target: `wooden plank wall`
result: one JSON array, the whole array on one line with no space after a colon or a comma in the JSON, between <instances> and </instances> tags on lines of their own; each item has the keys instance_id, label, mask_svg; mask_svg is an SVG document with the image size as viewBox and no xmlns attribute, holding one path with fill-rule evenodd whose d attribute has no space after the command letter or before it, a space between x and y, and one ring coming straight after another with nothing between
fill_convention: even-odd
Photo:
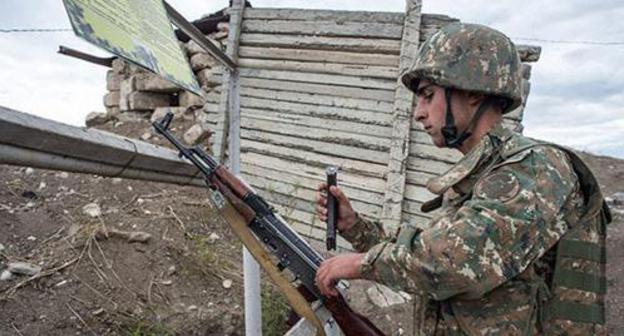
<instances>
[{"instance_id":1,"label":"wooden plank wall","mask_svg":"<svg viewBox=\"0 0 624 336\"><path fill-rule=\"evenodd\" d=\"M395 13L286 9L246 8L243 15L239 45L241 129L241 174L257 192L271 202L299 233L308 238L323 241L325 224L314 217L315 186L326 178L324 172L327 164L340 167L339 182L350 197L355 208L366 217L380 219L386 194L393 127L393 111L399 71L399 60L405 14ZM428 216L419 213L420 205L431 197L424 187L428 178L444 172L460 157L457 153L436 148L418 125L412 125L409 137L409 148L401 221L425 222ZM456 20L442 15L422 14L420 37L421 42L442 26ZM220 116L217 97L209 97L210 104L205 106L206 121L216 124ZM339 246L349 248L348 244L339 237Z\"/></svg>"},{"instance_id":2,"label":"wooden plank wall","mask_svg":"<svg viewBox=\"0 0 624 336\"><path fill-rule=\"evenodd\" d=\"M311 239L324 240L324 225L314 215L314 189L325 177L324 171L327 164L340 167L339 182L351 198L354 206L366 216L378 219L382 210L392 129L392 115L403 24L403 13L385 13L284 9L246 9L243 18L239 58L241 81L241 165L243 177L262 195L268 199L301 234ZM339 246L347 246L346 242L339 240Z\"/></svg>"}]
</instances>

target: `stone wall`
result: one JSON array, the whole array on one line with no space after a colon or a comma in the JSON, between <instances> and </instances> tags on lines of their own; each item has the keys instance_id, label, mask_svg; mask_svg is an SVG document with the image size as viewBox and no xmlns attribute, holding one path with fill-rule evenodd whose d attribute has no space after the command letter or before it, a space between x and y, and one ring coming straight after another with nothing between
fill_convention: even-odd
<instances>
[{"instance_id":1,"label":"stone wall","mask_svg":"<svg viewBox=\"0 0 624 336\"><path fill-rule=\"evenodd\" d=\"M140 119L149 119L154 120L163 116L168 112L172 112L178 118L183 118L187 120L197 120L196 124L188 130L184 137L186 141L195 144L206 139L210 133L209 128L203 125L200 117L202 109L207 102L216 102L219 98L221 75L221 67L216 59L201 49L197 43L192 40L181 45L189 60L192 69L202 89L206 93L206 97L202 97L191 92L185 90L153 73L120 58L114 59L112 68L107 72L106 83L106 93L103 98L103 103L107 114L93 114L87 117L87 125L90 126L100 121L115 119L122 122ZM220 22L216 31L205 36L220 49L224 50L228 31L228 22Z\"/></svg>"}]
</instances>

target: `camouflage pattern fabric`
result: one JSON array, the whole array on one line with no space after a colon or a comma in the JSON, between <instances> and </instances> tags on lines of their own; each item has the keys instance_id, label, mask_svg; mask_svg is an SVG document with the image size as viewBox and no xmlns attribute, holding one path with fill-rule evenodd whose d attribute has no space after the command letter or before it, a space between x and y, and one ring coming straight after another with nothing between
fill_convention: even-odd
<instances>
[{"instance_id":1,"label":"camouflage pattern fabric","mask_svg":"<svg viewBox=\"0 0 624 336\"><path fill-rule=\"evenodd\" d=\"M519 152L514 149L531 146L535 141L509 131L498 125L485 136L479 144L445 174L427 184L430 191L445 196L441 211L424 231L401 229L396 237L386 234L379 223L360 218L352 228L341 234L360 252L368 251L361 269L363 277L411 293L426 293L427 299L419 324L421 333L427 335L534 335L546 330L557 330L544 325L548 317L545 304L552 296L546 283L553 277L555 253L553 248L586 211L581 185L566 152L556 147L540 145ZM604 329L588 322L587 329L600 334ZM592 296L576 291L576 295L591 301Z\"/></svg>"},{"instance_id":2,"label":"camouflage pattern fabric","mask_svg":"<svg viewBox=\"0 0 624 336\"><path fill-rule=\"evenodd\" d=\"M400 77L405 86L415 92L420 79L426 78L439 86L503 97L508 98L512 103L506 107L505 112L511 111L520 105L522 100L519 69L520 61L516 48L509 38L497 30L479 24L452 23L444 27L431 36L422 46L412 66Z\"/></svg>"}]
</instances>

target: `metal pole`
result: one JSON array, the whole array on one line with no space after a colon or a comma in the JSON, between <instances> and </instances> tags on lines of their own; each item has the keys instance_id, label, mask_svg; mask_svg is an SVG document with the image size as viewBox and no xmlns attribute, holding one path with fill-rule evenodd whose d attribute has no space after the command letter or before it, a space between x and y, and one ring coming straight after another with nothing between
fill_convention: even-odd
<instances>
[{"instance_id":1,"label":"metal pole","mask_svg":"<svg viewBox=\"0 0 624 336\"><path fill-rule=\"evenodd\" d=\"M262 336L262 319L260 273L260 266L249 251L243 246L244 290L245 330L245 334L249 336ZM229 121L229 127L228 131L229 141L228 143L230 166L231 171L235 174L240 174L240 84L238 71L234 69L229 74L227 102ZM240 25L242 21L242 13L244 9L244 2L241 0L233 0L230 12L230 29L228 39L228 43L227 56L231 57L235 63L237 61L238 47L238 40L240 33Z\"/></svg>"},{"instance_id":2,"label":"metal pole","mask_svg":"<svg viewBox=\"0 0 624 336\"><path fill-rule=\"evenodd\" d=\"M260 269L259 265L247 248L243 246L244 289L245 327L245 335L262 335L262 319L260 273ZM230 110L229 137L229 150L230 168L233 173L239 175L240 173L240 107L239 100L240 84L238 72L235 71L230 74L230 88L228 101Z\"/></svg>"}]
</instances>

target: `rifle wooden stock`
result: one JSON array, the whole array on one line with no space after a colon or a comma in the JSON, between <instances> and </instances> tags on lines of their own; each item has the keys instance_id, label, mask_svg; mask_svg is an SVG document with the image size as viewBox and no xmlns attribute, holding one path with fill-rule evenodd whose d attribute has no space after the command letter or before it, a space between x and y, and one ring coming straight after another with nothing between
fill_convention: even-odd
<instances>
[{"instance_id":1,"label":"rifle wooden stock","mask_svg":"<svg viewBox=\"0 0 624 336\"><path fill-rule=\"evenodd\" d=\"M230 172L227 168L223 166L219 166L214 173L219 179L224 184L234 192L236 196L242 200L251 190L238 178Z\"/></svg>"},{"instance_id":2,"label":"rifle wooden stock","mask_svg":"<svg viewBox=\"0 0 624 336\"><path fill-rule=\"evenodd\" d=\"M385 334L380 330L369 320L364 316L352 310L347 303L341 294L336 297L323 297L323 305L330 311L343 333L347 336L384 336ZM318 298L306 288L300 285L297 289L305 299L309 302L315 301Z\"/></svg>"},{"instance_id":3,"label":"rifle wooden stock","mask_svg":"<svg viewBox=\"0 0 624 336\"><path fill-rule=\"evenodd\" d=\"M214 174L210 179L210 183L226 198L245 220L248 225L256 216L255 212L236 195L237 192L233 191L229 186L224 183L217 177L216 178Z\"/></svg>"},{"instance_id":4,"label":"rifle wooden stock","mask_svg":"<svg viewBox=\"0 0 624 336\"><path fill-rule=\"evenodd\" d=\"M384 336L383 332L378 329L370 320L352 310L341 295L337 296L339 297L327 298L324 301L325 307L331 312L333 317L340 327L343 333L347 336L365 335L376 336Z\"/></svg>"}]
</instances>

